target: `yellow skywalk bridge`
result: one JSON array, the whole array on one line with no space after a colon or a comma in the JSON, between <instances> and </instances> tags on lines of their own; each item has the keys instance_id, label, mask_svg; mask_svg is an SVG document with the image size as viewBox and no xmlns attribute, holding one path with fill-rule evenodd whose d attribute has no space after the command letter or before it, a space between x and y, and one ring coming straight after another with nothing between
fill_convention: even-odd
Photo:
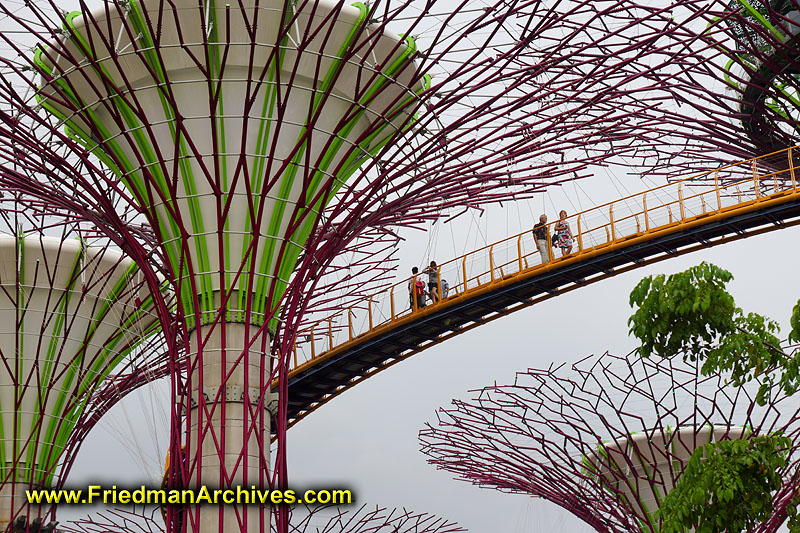
<instances>
[{"instance_id":1,"label":"yellow skywalk bridge","mask_svg":"<svg viewBox=\"0 0 800 533\"><path fill-rule=\"evenodd\" d=\"M341 393L394 364L454 336L554 296L625 271L685 253L800 223L800 193L794 172L799 163L792 156L800 147L795 147L683 179L571 215L567 219L575 238L572 253L564 257L554 250L554 260L543 264L531 230L518 234L466 254L440 265L440 278L449 281L449 296L420 310L409 309L408 279L319 322L298 336L300 340L290 363L288 421L290 426ZM554 233L552 222L548 228L548 236Z\"/></svg>"}]
</instances>

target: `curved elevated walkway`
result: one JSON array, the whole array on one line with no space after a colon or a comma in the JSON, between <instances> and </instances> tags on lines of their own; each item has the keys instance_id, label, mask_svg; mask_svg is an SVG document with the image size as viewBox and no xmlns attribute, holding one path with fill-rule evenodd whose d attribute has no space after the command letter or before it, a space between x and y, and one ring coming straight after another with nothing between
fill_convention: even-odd
<instances>
[{"instance_id":1,"label":"curved elevated walkway","mask_svg":"<svg viewBox=\"0 0 800 533\"><path fill-rule=\"evenodd\" d=\"M423 350L476 327L562 293L670 257L800 223L800 190L797 186L791 148L619 199L571 216L567 220L575 235L573 253L542 265L531 231L513 236L440 265L440 276L450 281L450 296L437 303L412 312L409 308L406 279L383 292L319 322L301 335L289 375L289 422L291 426L338 395L379 372ZM551 224L547 235L554 234Z\"/></svg>"}]
</instances>

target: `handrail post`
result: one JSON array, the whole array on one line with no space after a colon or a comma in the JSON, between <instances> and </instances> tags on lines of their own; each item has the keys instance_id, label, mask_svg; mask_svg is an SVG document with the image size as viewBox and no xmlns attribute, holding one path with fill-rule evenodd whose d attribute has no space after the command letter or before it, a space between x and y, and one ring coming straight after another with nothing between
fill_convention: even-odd
<instances>
[{"instance_id":1,"label":"handrail post","mask_svg":"<svg viewBox=\"0 0 800 533\"><path fill-rule=\"evenodd\" d=\"M494 265L493 256L493 245L494 247L493 243L489 248L490 273L490 278L492 282L495 281Z\"/></svg>"},{"instance_id":2,"label":"handrail post","mask_svg":"<svg viewBox=\"0 0 800 533\"><path fill-rule=\"evenodd\" d=\"M391 320L394 321L396 315L395 311L394 292L396 285L393 285L390 291L390 312ZM416 300L415 296L412 300L413 304L413 310L416 310ZM415 287L413 287L414 292L411 294L415 294Z\"/></svg>"},{"instance_id":3,"label":"handrail post","mask_svg":"<svg viewBox=\"0 0 800 533\"><path fill-rule=\"evenodd\" d=\"M443 297L442 290L441 264L437 268L438 295L438 299L436 303L437 303L441 302Z\"/></svg>"},{"instance_id":4,"label":"handrail post","mask_svg":"<svg viewBox=\"0 0 800 533\"><path fill-rule=\"evenodd\" d=\"M369 329L372 330L373 328L373 324L372 303L372 298L370 297L368 301L368 309Z\"/></svg>"},{"instance_id":5,"label":"handrail post","mask_svg":"<svg viewBox=\"0 0 800 533\"><path fill-rule=\"evenodd\" d=\"M753 177L756 200L760 199L760 186L757 168L756 161L753 159L752 164Z\"/></svg>"},{"instance_id":6,"label":"handrail post","mask_svg":"<svg viewBox=\"0 0 800 533\"><path fill-rule=\"evenodd\" d=\"M523 268L522 250L521 247L522 234L520 234L517 240L518 256L518 272L522 272ZM535 238L534 236L534 240L535 242Z\"/></svg>"},{"instance_id":7,"label":"handrail post","mask_svg":"<svg viewBox=\"0 0 800 533\"><path fill-rule=\"evenodd\" d=\"M718 170L716 170L714 174L714 183L716 194L718 208L717 206L717 212L721 212L721 196L718 175Z\"/></svg>"},{"instance_id":8,"label":"handrail post","mask_svg":"<svg viewBox=\"0 0 800 533\"><path fill-rule=\"evenodd\" d=\"M464 287L464 291L462 292L466 293L468 287L467 286L467 277L466 260L466 256L465 254L462 258L463 279Z\"/></svg>"},{"instance_id":9,"label":"handrail post","mask_svg":"<svg viewBox=\"0 0 800 533\"><path fill-rule=\"evenodd\" d=\"M352 313L352 306L348 308L348 318L349 336L349 340L353 340L353 334Z\"/></svg>"},{"instance_id":10,"label":"handrail post","mask_svg":"<svg viewBox=\"0 0 800 533\"><path fill-rule=\"evenodd\" d=\"M329 350L333 350L333 340L332 325L333 317L330 317L328 321L329 322L328 326L329 340Z\"/></svg>"},{"instance_id":11,"label":"handrail post","mask_svg":"<svg viewBox=\"0 0 800 533\"><path fill-rule=\"evenodd\" d=\"M793 163L792 152L791 146L788 151L789 166L792 188L793 192L796 189L795 167Z\"/></svg>"},{"instance_id":12,"label":"handrail post","mask_svg":"<svg viewBox=\"0 0 800 533\"><path fill-rule=\"evenodd\" d=\"M611 240L612 242L616 240L615 228L614 219L613 208L613 204L612 202L609 206L610 225L611 231Z\"/></svg>"},{"instance_id":13,"label":"handrail post","mask_svg":"<svg viewBox=\"0 0 800 533\"><path fill-rule=\"evenodd\" d=\"M647 199L647 192L645 191L643 195L643 214L645 222L645 232L649 232L649 220L647 202L646 197Z\"/></svg>"},{"instance_id":14,"label":"handrail post","mask_svg":"<svg viewBox=\"0 0 800 533\"><path fill-rule=\"evenodd\" d=\"M581 214L578 214L577 221L577 230L578 250L579 252L583 251L583 244L581 224ZM549 233L548 231L548 235L549 237Z\"/></svg>"},{"instance_id":15,"label":"handrail post","mask_svg":"<svg viewBox=\"0 0 800 533\"><path fill-rule=\"evenodd\" d=\"M680 218L681 222L686 219L685 218L685 212L683 195L682 188L682 182L678 184L679 209L680 207Z\"/></svg>"},{"instance_id":16,"label":"handrail post","mask_svg":"<svg viewBox=\"0 0 800 533\"><path fill-rule=\"evenodd\" d=\"M314 327L316 327L312 325L310 332L311 355L311 359L314 359L316 356L315 348L314 335Z\"/></svg>"}]
</instances>

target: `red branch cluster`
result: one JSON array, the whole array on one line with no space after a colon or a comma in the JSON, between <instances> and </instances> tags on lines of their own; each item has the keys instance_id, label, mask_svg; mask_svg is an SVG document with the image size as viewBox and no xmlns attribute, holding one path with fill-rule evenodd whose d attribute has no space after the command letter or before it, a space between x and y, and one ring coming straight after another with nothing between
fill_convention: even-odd
<instances>
[{"instance_id":1,"label":"red branch cluster","mask_svg":"<svg viewBox=\"0 0 800 533\"><path fill-rule=\"evenodd\" d=\"M424 513L417 513L402 509L371 508L364 505L356 509L345 510L331 506L303 507L301 511L291 511L289 523L289 533L457 533L467 531L447 520ZM150 510L135 507L133 510L116 509L96 514L86 518L71 522L58 528L65 533L165 533L165 528L158 509ZM274 524L271 531L276 532Z\"/></svg>"},{"instance_id":2,"label":"red branch cluster","mask_svg":"<svg viewBox=\"0 0 800 533\"><path fill-rule=\"evenodd\" d=\"M649 491L668 492L683 471L687 455L691 453L694 429L712 426L721 428L722 438L739 438L743 426L751 436L779 432L793 439L786 468L781 472L786 484L774 495L775 510L769 520L760 525L757 531L772 531L785 520L784 509L795 493L797 468L800 457L800 422L790 414L796 412L784 395L760 408L746 388L727 387L722 377L700 377L698 366L675 359L643 359L635 354L619 357L608 353L587 358L569 368L561 367L518 373L514 385L486 387L470 401L453 400L453 408L439 410L437 426L429 424L420 433L421 446L430 463L482 487L542 497L564 508L601 532L658 531L646 518L653 509L641 504ZM638 453L611 453L632 436L638 434L648 437L639 441Z\"/></svg>"}]
</instances>

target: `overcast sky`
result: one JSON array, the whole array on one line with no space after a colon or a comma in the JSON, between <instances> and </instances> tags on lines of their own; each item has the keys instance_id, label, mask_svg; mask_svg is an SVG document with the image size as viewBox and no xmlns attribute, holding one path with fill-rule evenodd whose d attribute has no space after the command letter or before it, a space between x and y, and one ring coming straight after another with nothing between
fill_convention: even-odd
<instances>
[{"instance_id":1,"label":"overcast sky","mask_svg":"<svg viewBox=\"0 0 800 533\"><path fill-rule=\"evenodd\" d=\"M791 309L800 296L797 244L800 228L775 232L669 260L578 289L473 330L427 350L358 385L308 417L289 432L289 474L293 487L350 487L356 492L357 502L429 512L457 522L474 532L582 532L590 529L552 504L522 495L511 495L474 487L428 465L419 450L417 435L426 422L434 422L437 408L446 407L453 398L470 398L476 394L469 391L493 384L512 384L515 372L562 362L570 363L596 352L628 353L635 345L627 335L628 293L644 275L683 270L706 259L731 271L736 278L730 286L739 306L775 318L787 333ZM600 170L596 177L544 194L540 198L463 216L451 224L429 227L427 232L403 233L398 279L406 276L412 266L421 266L433 259L441 262L531 226L543 211L553 220L561 208L573 212L624 194L648 188L651 184ZM74 487L100 482L121 485L160 484L165 453L168 447L166 404L170 399L163 382L133 395L114 409L90 435L67 482ZM59 510L61 520L84 516L90 509L76 506Z\"/></svg>"},{"instance_id":2,"label":"overcast sky","mask_svg":"<svg viewBox=\"0 0 800 533\"><path fill-rule=\"evenodd\" d=\"M644 275L679 271L705 260L730 270L736 277L730 286L739 307L771 316L781 324L785 336L791 309L800 297L796 244L800 229L787 229L675 258L575 290L466 333L427 350L358 385L308 417L289 431L289 472L293 487L342 486L354 489L358 502L430 512L458 522L473 532L589 532L589 528L554 505L522 495L511 495L475 487L427 464L419 449L417 434L427 421L436 421L435 411L455 398L472 398L472 390L491 384L512 384L515 372L531 368L545 368L553 362L573 362L592 353L626 354L636 345L627 335L628 293ZM86 441L70 479L75 486L100 479L122 483L157 483L163 468L163 454L167 448L166 419L162 405L168 398L162 386L124 401ZM523 213L544 210L554 216L549 198L495 209L457 226L411 235L402 249L401 270L435 259L445 260L453 247L468 250L466 242L508 235L529 222ZM593 183L584 182L582 189L602 202L618 186L634 189L638 181L598 176ZM88 509L74 507L60 512L61 519L83 515ZM568 200L560 195L579 194L577 188L551 194L559 206ZM141 403L141 398L156 404L153 408Z\"/></svg>"}]
</instances>

